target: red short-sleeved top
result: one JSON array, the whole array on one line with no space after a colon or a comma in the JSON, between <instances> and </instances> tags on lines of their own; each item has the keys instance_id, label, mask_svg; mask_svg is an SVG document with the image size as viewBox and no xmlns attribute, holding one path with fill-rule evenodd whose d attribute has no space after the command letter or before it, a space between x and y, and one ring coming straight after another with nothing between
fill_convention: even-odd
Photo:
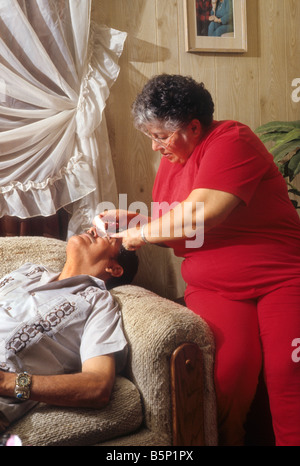
<instances>
[{"instance_id":1,"label":"red short-sleeved top","mask_svg":"<svg viewBox=\"0 0 300 466\"><path fill-rule=\"evenodd\" d=\"M182 267L182 276L190 287L202 287L217 291L234 299L246 299L275 288L284 282L300 281L300 219L288 196L286 183L273 161L273 157L267 150L258 137L246 126L234 121L215 121L184 165L171 163L165 157L161 161L153 188L153 200L157 207L162 202L172 203L184 201L193 189L204 188L219 190L233 194L243 200L223 223L205 233L204 242L201 248L186 248L183 240L172 244L175 254L185 258ZM153 209L153 217L158 217L158 209Z\"/></svg>"}]
</instances>

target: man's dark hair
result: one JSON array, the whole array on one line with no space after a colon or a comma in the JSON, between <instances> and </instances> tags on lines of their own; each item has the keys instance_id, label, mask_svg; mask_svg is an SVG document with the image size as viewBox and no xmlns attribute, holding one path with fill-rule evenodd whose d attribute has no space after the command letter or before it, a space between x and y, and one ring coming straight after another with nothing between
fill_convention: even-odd
<instances>
[{"instance_id":1,"label":"man's dark hair","mask_svg":"<svg viewBox=\"0 0 300 466\"><path fill-rule=\"evenodd\" d=\"M106 288L109 289L119 286L131 283L133 279L137 272L139 262L138 257L135 251L130 251L125 249L123 245L121 245L119 253L115 260L121 265L123 269L123 274L119 277L111 277L106 283Z\"/></svg>"}]
</instances>

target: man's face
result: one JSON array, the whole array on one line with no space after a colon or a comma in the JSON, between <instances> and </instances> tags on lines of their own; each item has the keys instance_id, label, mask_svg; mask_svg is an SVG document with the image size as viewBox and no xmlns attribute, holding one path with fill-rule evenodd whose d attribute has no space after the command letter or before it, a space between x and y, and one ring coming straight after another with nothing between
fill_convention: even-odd
<instances>
[{"instance_id":1,"label":"man's face","mask_svg":"<svg viewBox=\"0 0 300 466\"><path fill-rule=\"evenodd\" d=\"M73 275L86 274L92 275L104 279L104 280L109 278L114 270L119 273L117 270L118 264L116 260L122 243L122 239L118 239L98 236L95 227L91 227L88 231L70 238L67 245L67 265L71 266L74 270Z\"/></svg>"}]
</instances>

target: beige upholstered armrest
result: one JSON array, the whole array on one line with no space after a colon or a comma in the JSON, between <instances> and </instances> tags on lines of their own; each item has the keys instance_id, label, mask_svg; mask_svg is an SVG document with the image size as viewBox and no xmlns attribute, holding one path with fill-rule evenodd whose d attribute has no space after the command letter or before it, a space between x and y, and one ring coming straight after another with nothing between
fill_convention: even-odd
<instances>
[{"instance_id":1,"label":"beige upholstered armrest","mask_svg":"<svg viewBox=\"0 0 300 466\"><path fill-rule=\"evenodd\" d=\"M129 343L130 349L126 375L133 381L140 391L144 404L146 426L151 430L171 438L171 427L170 362L173 351L181 344L185 342L197 343L202 351L204 367L204 411L205 441L207 445L216 444L215 397L213 383L213 363L214 343L210 330L205 322L185 307L163 298L143 288L131 285L114 288L112 293L121 306L125 331Z\"/></svg>"}]
</instances>

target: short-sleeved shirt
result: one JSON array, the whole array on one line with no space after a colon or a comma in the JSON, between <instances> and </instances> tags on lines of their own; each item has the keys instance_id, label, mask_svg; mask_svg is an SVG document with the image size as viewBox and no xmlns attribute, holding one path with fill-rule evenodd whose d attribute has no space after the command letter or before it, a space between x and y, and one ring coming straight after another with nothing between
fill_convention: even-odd
<instances>
[{"instance_id":1,"label":"short-sleeved shirt","mask_svg":"<svg viewBox=\"0 0 300 466\"><path fill-rule=\"evenodd\" d=\"M107 290L103 281L87 275L82 275L57 281L58 274L53 273L43 266L32 264L25 264L17 270L0 279L0 370L19 372L24 370L37 375L49 375L80 372L83 361L95 357L110 354L115 354L117 372L121 370L126 360L127 348L127 343L123 332L121 314L118 306L111 295ZM12 401L9 411L9 418L16 403ZM4 412L6 408L2 406L0 398L0 412Z\"/></svg>"},{"instance_id":2,"label":"short-sleeved shirt","mask_svg":"<svg viewBox=\"0 0 300 466\"><path fill-rule=\"evenodd\" d=\"M218 190L233 194L242 201L227 218L224 222L205 233L204 244L198 249L186 248L185 241L179 241L175 244L170 243L176 255L185 257L182 267L183 277L190 287L202 287L219 292L233 299L245 299L259 295L260 292L273 289L283 282L300 281L300 219L288 196L286 183L275 164L271 155L256 135L246 126L234 121L214 121L185 164L174 164L163 158L159 167L153 189L153 199L156 204L182 202L188 197L192 190L202 188ZM154 217L160 215L157 208Z\"/></svg>"}]
</instances>

